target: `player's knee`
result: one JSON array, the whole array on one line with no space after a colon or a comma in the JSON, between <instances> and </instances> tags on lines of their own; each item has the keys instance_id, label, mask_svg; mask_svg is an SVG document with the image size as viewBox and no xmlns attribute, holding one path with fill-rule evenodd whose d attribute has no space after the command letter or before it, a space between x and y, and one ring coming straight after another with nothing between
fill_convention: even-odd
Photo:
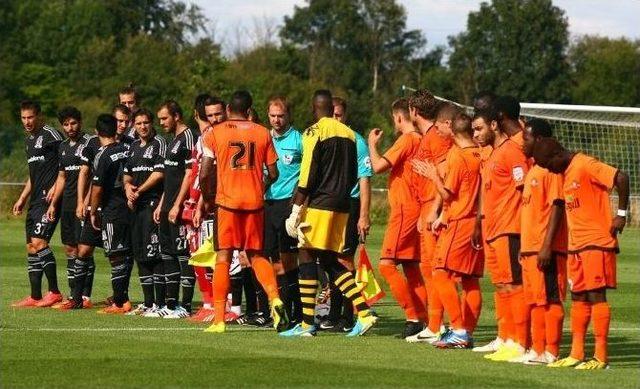
<instances>
[{"instance_id":1,"label":"player's knee","mask_svg":"<svg viewBox=\"0 0 640 389\"><path fill-rule=\"evenodd\" d=\"M352 271L355 269L354 265L354 261L353 257L350 257L346 256L344 257L338 257L338 260L340 264L341 264L345 267L350 271Z\"/></svg>"},{"instance_id":2,"label":"player's knee","mask_svg":"<svg viewBox=\"0 0 640 389\"><path fill-rule=\"evenodd\" d=\"M48 246L48 242L42 239L32 238L31 243L32 250L34 250L34 253L44 249Z\"/></svg>"},{"instance_id":3,"label":"player's knee","mask_svg":"<svg viewBox=\"0 0 640 389\"><path fill-rule=\"evenodd\" d=\"M77 253L79 257L87 257L93 255L93 248L90 246L84 245L80 245L79 244Z\"/></svg>"},{"instance_id":4,"label":"player's knee","mask_svg":"<svg viewBox=\"0 0 640 389\"><path fill-rule=\"evenodd\" d=\"M272 265L275 273L278 275L281 275L285 273L285 270L283 265L281 261L274 261Z\"/></svg>"},{"instance_id":5,"label":"player's knee","mask_svg":"<svg viewBox=\"0 0 640 389\"><path fill-rule=\"evenodd\" d=\"M68 256L72 256L74 257L78 255L78 250L77 246L65 245L64 247L65 255Z\"/></svg>"}]
</instances>

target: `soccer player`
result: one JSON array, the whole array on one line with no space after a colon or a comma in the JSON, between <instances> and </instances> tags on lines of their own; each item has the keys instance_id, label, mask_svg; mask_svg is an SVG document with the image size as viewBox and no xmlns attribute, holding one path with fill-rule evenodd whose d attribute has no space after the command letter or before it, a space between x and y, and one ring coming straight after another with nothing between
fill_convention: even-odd
<instances>
[{"instance_id":1,"label":"soccer player","mask_svg":"<svg viewBox=\"0 0 640 389\"><path fill-rule=\"evenodd\" d=\"M523 186L528 164L520 146L510 139L500 126L494 116L487 124L483 117L484 126L477 127L479 118L474 119L473 124L476 138L485 146L491 144L494 149L482 169L481 207L484 219L477 218L478 230L482 227L484 246L485 263L496 291L494 295L498 328L498 339L482 350L491 351L495 348L495 352L484 357L496 361L504 361L524 356L528 338L528 308L525 303L522 285L522 269L519 261L520 253L520 212Z\"/></svg>"},{"instance_id":2,"label":"soccer player","mask_svg":"<svg viewBox=\"0 0 640 389\"><path fill-rule=\"evenodd\" d=\"M380 272L387 282L395 298L404 310L406 322L402 337L406 338L415 335L424 329L426 314L425 308L426 292L420 270L420 244L417 223L420 216L420 205L415 200L415 193L412 188L412 174L411 161L417 153L422 136L417 132L410 119L407 99L399 99L392 104L392 113L397 139L393 145L381 156L377 150L378 144L383 135L381 130L373 128L368 137L372 169L375 173L380 174L390 169L388 197L390 210L388 222L383 241L379 265ZM402 265L405 277L397 270L396 265Z\"/></svg>"},{"instance_id":3,"label":"soccer player","mask_svg":"<svg viewBox=\"0 0 640 389\"><path fill-rule=\"evenodd\" d=\"M55 258L53 252L49 246L49 242L58 222L58 212L54 212L53 219L47 212L55 191L55 185L58 172L58 148L63 139L62 135L56 130L44 124L40 106L37 102L29 101L22 101L20 108L21 120L26 133L25 141L29 175L24 188L12 209L14 215L20 215L27 200L29 197L29 207L26 220L26 233L28 268L28 272L31 289L31 295L11 305L15 307L48 307L62 301L62 295L58 289ZM41 284L43 273L48 279L49 291L43 298Z\"/></svg>"},{"instance_id":4,"label":"soccer player","mask_svg":"<svg viewBox=\"0 0 640 389\"><path fill-rule=\"evenodd\" d=\"M121 89L118 93L118 98L119 104L124 106L128 108L131 114L137 111L141 105L141 98L139 94L132 84ZM136 132L135 127L132 125L121 132L119 126L118 139L123 139L124 143L131 144L136 137Z\"/></svg>"},{"instance_id":5,"label":"soccer player","mask_svg":"<svg viewBox=\"0 0 640 389\"><path fill-rule=\"evenodd\" d=\"M494 109L494 105L497 98L496 94L491 91L484 90L479 92L474 96L473 103L474 113L491 109Z\"/></svg>"},{"instance_id":6,"label":"soccer player","mask_svg":"<svg viewBox=\"0 0 640 389\"><path fill-rule=\"evenodd\" d=\"M158 227L153 220L153 213L163 192L164 160L166 149L166 143L164 139L156 134L153 124L154 116L149 110L143 108L138 110L132 115L137 138L130 146L127 160L124 166L124 187L127 200L127 205L131 211L131 240L133 247L133 256L138 265L139 277L145 301L129 313L131 314L144 315L155 310L160 309L165 305L165 281L159 279L164 272L160 251L158 231Z\"/></svg>"},{"instance_id":7,"label":"soccer player","mask_svg":"<svg viewBox=\"0 0 640 389\"><path fill-rule=\"evenodd\" d=\"M158 112L158 117L160 124L167 133L175 136L166 149L164 165L163 195L153 215L154 219L159 225L159 231L161 254L164 265L166 288L166 307L156 312L158 315L167 318L182 318L190 316L195 282L195 274L192 266L188 264L189 255L185 224L181 220L183 204L187 197L189 191L192 162L192 150L197 139L198 135L183 122L183 110L174 100L168 100L162 104ZM177 303L180 286L182 286L182 306Z\"/></svg>"},{"instance_id":8,"label":"soccer player","mask_svg":"<svg viewBox=\"0 0 640 389\"><path fill-rule=\"evenodd\" d=\"M54 308L63 308L72 298L74 283L75 262L78 256L78 241L82 227L81 219L76 218L75 211L77 204L77 192L78 177L81 165L81 156L83 148L92 137L82 131L82 115L77 108L69 106L61 109L58 113L58 119L67 137L61 144L59 148L59 171L54 196L49 206L48 213L50 219L54 219L60 201L62 201L60 218L61 224L61 238L67 259L67 277L70 290L69 299L52 306Z\"/></svg>"},{"instance_id":9,"label":"soccer player","mask_svg":"<svg viewBox=\"0 0 640 389\"><path fill-rule=\"evenodd\" d=\"M264 216L265 227L264 234L264 248L265 254L272 262L276 275L280 295L286 308L288 317L293 321L300 322L302 318L302 309L298 281L297 252L297 240L286 234L285 221L291 212L292 198L296 189L302 160L302 137L300 132L291 125L290 108L288 101L284 96L274 96L268 100L267 115L271 129L270 133L278 158L277 162L278 178L267 189L265 193Z\"/></svg>"},{"instance_id":10,"label":"soccer player","mask_svg":"<svg viewBox=\"0 0 640 389\"><path fill-rule=\"evenodd\" d=\"M563 175L563 190L569 235L568 248L568 277L572 300L571 315L572 346L570 356L547 365L551 367L574 367L578 369L608 369L607 344L611 313L606 297L606 289L616 288L616 254L619 250L617 238L617 234L622 232L625 226L629 195L629 178L627 174L594 158L582 153L575 153L565 149L553 137L537 141L533 155L536 163L554 173ZM595 342L595 353L592 359L584 361L584 340L589 323L592 319ZM618 195L618 210L612 219L608 192L615 188Z\"/></svg>"},{"instance_id":11,"label":"soccer player","mask_svg":"<svg viewBox=\"0 0 640 389\"><path fill-rule=\"evenodd\" d=\"M446 102L438 111L436 118L436 130L442 135L453 138L454 145L448 153L446 161L447 169L443 180L436 165L426 161L414 160L414 170L430 179L434 184L443 201L442 211L430 228L439 234L433 259L433 283L451 323L449 330L442 335L435 345L441 348L470 348L473 342L471 335L477 323L481 306L481 298L477 280L482 274L482 258L472 238L476 223L477 199L480 187L480 172L481 158L478 147L473 140L473 133L470 117L465 114L456 106ZM458 296L456 282L460 278L464 294L463 298Z\"/></svg>"},{"instance_id":12,"label":"soccer player","mask_svg":"<svg viewBox=\"0 0 640 389\"><path fill-rule=\"evenodd\" d=\"M525 300L531 307L531 349L520 361L526 364L547 364L557 360L561 338L564 313L562 304L566 290L567 233L565 220L564 201L562 190L563 181L561 175L552 173L535 163L526 175L523 192L521 214L521 259ZM523 133L523 152L527 158L532 158L535 146L538 141L552 136L551 127L547 121L540 119L533 119L526 123Z\"/></svg>"},{"instance_id":13,"label":"soccer player","mask_svg":"<svg viewBox=\"0 0 640 389\"><path fill-rule=\"evenodd\" d=\"M285 223L288 235L299 238L299 279L301 299L303 308L303 322L280 335L285 336L313 336L316 332L314 319L318 281L318 268L316 264L318 260L324 269L335 281L336 285L347 299L353 304L358 316L356 324L348 336L362 336L376 323L377 318L370 313L369 308L357 287L352 273L338 261L337 256L344 248L346 226L348 221L350 193L357 181L357 155L354 132L346 126L333 118L333 105L331 92L327 90L319 90L314 93L312 104L315 124L305 130L303 134L303 158L298 186L294 197L292 211Z\"/></svg>"},{"instance_id":14,"label":"soccer player","mask_svg":"<svg viewBox=\"0 0 640 389\"><path fill-rule=\"evenodd\" d=\"M498 124L503 132L520 147L523 147L523 127L520 121L520 103L514 96L498 96L492 105L496 113Z\"/></svg>"},{"instance_id":15,"label":"soccer player","mask_svg":"<svg viewBox=\"0 0 640 389\"><path fill-rule=\"evenodd\" d=\"M226 104L223 100L215 96L205 101L205 111L206 117L209 123L213 126L220 123L224 122L227 118Z\"/></svg>"},{"instance_id":16,"label":"soccer player","mask_svg":"<svg viewBox=\"0 0 640 389\"><path fill-rule=\"evenodd\" d=\"M206 134L203 140L203 155L200 180L202 194L206 209L216 206L216 234L214 238L217 255L214 273L214 309L216 313L214 323L204 331L218 333L225 332L224 312L229 288L229 269L234 249L245 250L257 277L269 297L275 329L280 331L288 325L284 305L279 297L277 285L272 266L263 255L264 213L264 190L279 177L276 165L277 156L271 138L267 129L248 120L249 111L252 105L251 95L245 91L235 91L227 108L228 120L216 126ZM268 172L265 183L263 170L265 165Z\"/></svg>"},{"instance_id":17,"label":"soccer player","mask_svg":"<svg viewBox=\"0 0 640 389\"><path fill-rule=\"evenodd\" d=\"M113 304L98 313L113 314L123 314L130 311L131 307L126 296L127 282L127 267L125 263L125 257L131 255L131 234L129 216L122 179L122 172L127 156L127 150L124 146L116 141L116 133L117 123L115 117L109 114L102 114L97 117L96 128L101 147L95 157L95 166L90 195L90 221L94 229L102 231L103 247L111 265L111 280L113 292ZM87 261L77 261L77 270L80 264L86 268L76 272L76 280L85 278L79 274L86 274Z\"/></svg>"}]
</instances>

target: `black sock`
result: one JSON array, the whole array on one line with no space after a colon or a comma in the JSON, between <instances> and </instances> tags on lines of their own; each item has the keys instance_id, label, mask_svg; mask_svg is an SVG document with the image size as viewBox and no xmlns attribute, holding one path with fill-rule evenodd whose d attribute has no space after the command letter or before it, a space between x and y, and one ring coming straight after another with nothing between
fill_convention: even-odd
<instances>
[{"instance_id":1,"label":"black sock","mask_svg":"<svg viewBox=\"0 0 640 389\"><path fill-rule=\"evenodd\" d=\"M245 311L247 315L254 314L257 310L257 305L255 285L254 286L252 270L251 268L242 268L243 286L245 296L246 306Z\"/></svg>"},{"instance_id":2,"label":"black sock","mask_svg":"<svg viewBox=\"0 0 640 389\"><path fill-rule=\"evenodd\" d=\"M111 280L113 292L113 299L116 306L121 307L127 301L126 296L126 287L127 269L127 265L121 258L116 260L111 260Z\"/></svg>"},{"instance_id":3,"label":"black sock","mask_svg":"<svg viewBox=\"0 0 640 389\"><path fill-rule=\"evenodd\" d=\"M75 266L76 255L68 255L66 256L67 262L66 271L70 295L72 295L74 288L74 284L75 284L74 280Z\"/></svg>"},{"instance_id":4,"label":"black sock","mask_svg":"<svg viewBox=\"0 0 640 389\"><path fill-rule=\"evenodd\" d=\"M149 308L153 306L154 300L154 283L153 268L154 264L149 261L142 261L138 263L139 278L143 293L144 303L145 307Z\"/></svg>"},{"instance_id":5,"label":"black sock","mask_svg":"<svg viewBox=\"0 0 640 389\"><path fill-rule=\"evenodd\" d=\"M345 298L350 301L358 312L368 312L369 307L363 297L361 292L355 283L355 279L353 273L349 271L341 264L336 260L328 259L324 261L324 266L327 272L329 272L335 281L335 285L339 288Z\"/></svg>"},{"instance_id":6,"label":"black sock","mask_svg":"<svg viewBox=\"0 0 640 389\"><path fill-rule=\"evenodd\" d=\"M92 289L94 280L95 270L95 263L93 255L86 257L87 266L87 274L84 282L84 286L83 290L82 295L90 298L92 294Z\"/></svg>"},{"instance_id":7,"label":"black sock","mask_svg":"<svg viewBox=\"0 0 640 389\"><path fill-rule=\"evenodd\" d=\"M330 306L329 310L328 319L335 322L340 318L342 310L343 304L344 299L341 292L335 285L333 282L333 277L332 277L330 286L331 290L330 301Z\"/></svg>"},{"instance_id":8,"label":"black sock","mask_svg":"<svg viewBox=\"0 0 640 389\"><path fill-rule=\"evenodd\" d=\"M72 292L72 296L75 304L81 304L83 300L83 285L85 285L89 270L89 263L88 258L84 257L80 257L74 260L74 274L75 284Z\"/></svg>"},{"instance_id":9,"label":"black sock","mask_svg":"<svg viewBox=\"0 0 640 389\"><path fill-rule=\"evenodd\" d=\"M347 325L349 325L353 324L354 320L354 310L353 303L347 299L343 297L343 301L342 316L341 316ZM355 280L355 271L351 271L351 273L354 277Z\"/></svg>"},{"instance_id":10,"label":"black sock","mask_svg":"<svg viewBox=\"0 0 640 389\"><path fill-rule=\"evenodd\" d=\"M298 270L297 268L287 272L286 274L289 284L287 290L289 294L289 300L291 304L292 308L292 315L289 317L293 320L299 322L302 320L302 306L300 298L300 288L298 278Z\"/></svg>"},{"instance_id":11,"label":"black sock","mask_svg":"<svg viewBox=\"0 0 640 389\"><path fill-rule=\"evenodd\" d=\"M166 303L165 296L166 298L166 283L164 273L164 263L162 260L158 260L154 262L153 273L153 277L155 293L155 302L158 307L163 307Z\"/></svg>"},{"instance_id":12,"label":"black sock","mask_svg":"<svg viewBox=\"0 0 640 389\"><path fill-rule=\"evenodd\" d=\"M243 280L241 272L230 276L231 287L232 299L232 306L241 306L242 302Z\"/></svg>"},{"instance_id":13,"label":"black sock","mask_svg":"<svg viewBox=\"0 0 640 389\"><path fill-rule=\"evenodd\" d=\"M286 273L282 274L276 276L277 283L278 287L278 291L281 299L284 305L288 317L291 318L293 313L292 310L292 305L290 299L290 295L288 291L289 283Z\"/></svg>"},{"instance_id":14,"label":"black sock","mask_svg":"<svg viewBox=\"0 0 640 389\"><path fill-rule=\"evenodd\" d=\"M181 272L180 281L182 288L182 307L189 312L193 311L192 310L192 302L194 294L195 280L195 273L193 267L188 263L189 257L187 256L178 256Z\"/></svg>"},{"instance_id":15,"label":"black sock","mask_svg":"<svg viewBox=\"0 0 640 389\"><path fill-rule=\"evenodd\" d=\"M37 256L38 255L42 261L42 268L48 282L49 291L56 293L59 293L58 285L57 280L57 275L55 257L52 250L48 247L47 247L37 252Z\"/></svg>"},{"instance_id":16,"label":"black sock","mask_svg":"<svg viewBox=\"0 0 640 389\"><path fill-rule=\"evenodd\" d=\"M177 256L162 254L162 258L164 265L164 270L166 289L166 304L167 308L172 310L176 309L180 285L180 278L181 274L179 261Z\"/></svg>"},{"instance_id":17,"label":"black sock","mask_svg":"<svg viewBox=\"0 0 640 389\"><path fill-rule=\"evenodd\" d=\"M314 262L309 263L301 263L299 266L299 278L300 292L302 307L302 317L303 323L307 326L312 326L314 323L316 300L318 285L318 265Z\"/></svg>"},{"instance_id":18,"label":"black sock","mask_svg":"<svg viewBox=\"0 0 640 389\"><path fill-rule=\"evenodd\" d=\"M267 295L265 291L257 279L254 272L252 271L253 280L254 284L254 287L256 291L256 298L258 310L261 312L264 317L270 317L270 312Z\"/></svg>"},{"instance_id":19,"label":"black sock","mask_svg":"<svg viewBox=\"0 0 640 389\"><path fill-rule=\"evenodd\" d=\"M127 255L124 259L125 266L126 272L126 276L124 280L125 300L126 301L130 301L129 294L130 280L134 265L134 260L132 255Z\"/></svg>"},{"instance_id":20,"label":"black sock","mask_svg":"<svg viewBox=\"0 0 640 389\"><path fill-rule=\"evenodd\" d=\"M43 272L42 265L42 261L38 255L34 254L28 254L28 273L31 290L31 298L39 301L42 297L42 287L41 287Z\"/></svg>"}]
</instances>

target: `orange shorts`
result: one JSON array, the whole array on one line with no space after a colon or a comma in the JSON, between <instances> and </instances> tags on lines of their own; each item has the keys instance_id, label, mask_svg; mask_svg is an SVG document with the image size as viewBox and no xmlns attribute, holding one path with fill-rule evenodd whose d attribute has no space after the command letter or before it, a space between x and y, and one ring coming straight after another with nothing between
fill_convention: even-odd
<instances>
[{"instance_id":1,"label":"orange shorts","mask_svg":"<svg viewBox=\"0 0 640 389\"><path fill-rule=\"evenodd\" d=\"M524 294L526 303L539 306L546 305L550 303L558 303L564 301L566 293L567 277L567 259L566 254L553 253L550 265L546 270L539 270L537 262L538 258L536 254L523 256L521 258L523 285Z\"/></svg>"},{"instance_id":2,"label":"orange shorts","mask_svg":"<svg viewBox=\"0 0 640 389\"><path fill-rule=\"evenodd\" d=\"M616 288L617 284L616 271L616 252L599 250L595 249L582 251L574 254L569 254L567 266L568 270L568 281L571 292L581 292L595 290L605 288Z\"/></svg>"},{"instance_id":3,"label":"orange shorts","mask_svg":"<svg viewBox=\"0 0 640 389\"><path fill-rule=\"evenodd\" d=\"M485 242L484 249L485 264L493 284L509 284L522 285L522 270L519 259L520 247L520 235L503 235L489 242Z\"/></svg>"},{"instance_id":4,"label":"orange shorts","mask_svg":"<svg viewBox=\"0 0 640 389\"><path fill-rule=\"evenodd\" d=\"M232 249L239 250L263 250L264 210L248 211L232 210L220 207L216 209L215 239L214 243L216 250L228 250Z\"/></svg>"},{"instance_id":5,"label":"orange shorts","mask_svg":"<svg viewBox=\"0 0 640 389\"><path fill-rule=\"evenodd\" d=\"M411 207L392 209L390 214L386 231L384 236L381 253L381 259L390 259L398 261L420 261L420 235L417 230L417 222L420 215L419 207Z\"/></svg>"},{"instance_id":6,"label":"orange shorts","mask_svg":"<svg viewBox=\"0 0 640 389\"><path fill-rule=\"evenodd\" d=\"M437 240L433 264L433 269L444 269L465 275L481 277L483 272L484 264L484 258L482 250L477 250L472 247L471 239L475 226L475 217L474 217L448 222L450 223L440 233Z\"/></svg>"}]
</instances>

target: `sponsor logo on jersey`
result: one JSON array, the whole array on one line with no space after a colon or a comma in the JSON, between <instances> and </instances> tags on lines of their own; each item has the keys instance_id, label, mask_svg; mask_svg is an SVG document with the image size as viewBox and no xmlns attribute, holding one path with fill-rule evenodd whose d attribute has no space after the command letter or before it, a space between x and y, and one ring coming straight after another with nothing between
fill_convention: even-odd
<instances>
[{"instance_id":1,"label":"sponsor logo on jersey","mask_svg":"<svg viewBox=\"0 0 640 389\"><path fill-rule=\"evenodd\" d=\"M533 178L530 183L531 186L534 187L538 186L539 184L538 180L534 178Z\"/></svg>"},{"instance_id":2,"label":"sponsor logo on jersey","mask_svg":"<svg viewBox=\"0 0 640 389\"><path fill-rule=\"evenodd\" d=\"M181 141L178 140L174 146L171 151L173 154L177 154L180 146L181 145Z\"/></svg>"},{"instance_id":3,"label":"sponsor logo on jersey","mask_svg":"<svg viewBox=\"0 0 640 389\"><path fill-rule=\"evenodd\" d=\"M45 157L43 156L34 156L27 159L28 163L40 161L45 161Z\"/></svg>"},{"instance_id":4,"label":"sponsor logo on jersey","mask_svg":"<svg viewBox=\"0 0 640 389\"><path fill-rule=\"evenodd\" d=\"M363 163L366 168L370 169L372 167L371 162L371 160L369 156L368 156L364 158Z\"/></svg>"},{"instance_id":5,"label":"sponsor logo on jersey","mask_svg":"<svg viewBox=\"0 0 640 389\"><path fill-rule=\"evenodd\" d=\"M117 153L110 155L110 159L115 162L116 161L127 158L127 153L125 152L120 152L118 153Z\"/></svg>"},{"instance_id":6,"label":"sponsor logo on jersey","mask_svg":"<svg viewBox=\"0 0 640 389\"><path fill-rule=\"evenodd\" d=\"M290 165L293 161L294 156L290 154L285 154L283 157L283 163L286 165Z\"/></svg>"},{"instance_id":7,"label":"sponsor logo on jersey","mask_svg":"<svg viewBox=\"0 0 640 389\"><path fill-rule=\"evenodd\" d=\"M153 158L154 147L152 146L150 146L145 152L143 155L143 158L149 159Z\"/></svg>"},{"instance_id":8,"label":"sponsor logo on jersey","mask_svg":"<svg viewBox=\"0 0 640 389\"><path fill-rule=\"evenodd\" d=\"M36 141L34 148L38 149L42 148L43 138L42 136L39 136Z\"/></svg>"}]
</instances>

